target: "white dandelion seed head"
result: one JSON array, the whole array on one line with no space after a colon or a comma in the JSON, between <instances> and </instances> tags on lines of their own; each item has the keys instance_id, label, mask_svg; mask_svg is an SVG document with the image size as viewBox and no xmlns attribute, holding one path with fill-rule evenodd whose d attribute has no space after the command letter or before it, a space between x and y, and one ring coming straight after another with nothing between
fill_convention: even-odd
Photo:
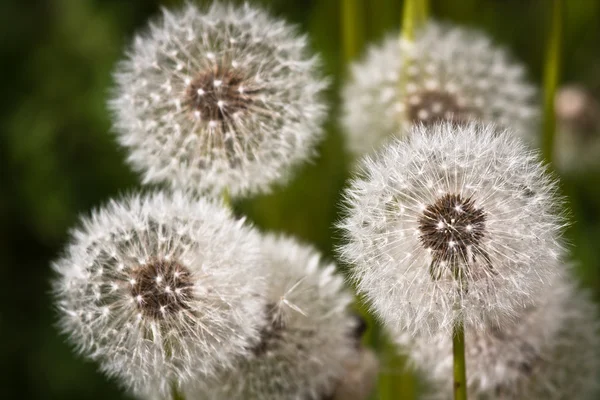
<instances>
[{"instance_id":1,"label":"white dandelion seed head","mask_svg":"<svg viewBox=\"0 0 600 400\"><path fill-rule=\"evenodd\" d=\"M332 394L344 376L346 364L351 357L355 357L358 351L358 341L353 332L357 325L357 319L348 311L353 295L345 288L343 278L335 272L335 266L322 261L319 253L312 248L288 238L268 235L263 240L264 257L269 260L271 273L266 294L269 300L264 312L269 322L261 332L261 341L253 348L250 356L241 360L235 369L225 371L217 381L210 385L197 385L188 389L187 398L219 399L260 399L265 400L296 399L319 400Z\"/></svg>"},{"instance_id":2,"label":"white dandelion seed head","mask_svg":"<svg viewBox=\"0 0 600 400\"><path fill-rule=\"evenodd\" d=\"M563 276L555 280L536 305L529 307L517 323L501 327L491 326L484 331L467 329L465 333L467 373L469 397L480 399L493 399L500 398L508 400L531 399L565 400L574 399L595 399L598 393L597 375L600 371L600 325L595 304L591 300L588 292L578 288L570 276ZM405 346L411 363L434 383L436 393L431 395L430 399L452 399L452 339L446 335L436 335L432 337L400 338L399 342Z\"/></svg>"},{"instance_id":3,"label":"white dandelion seed head","mask_svg":"<svg viewBox=\"0 0 600 400\"><path fill-rule=\"evenodd\" d=\"M561 199L556 194L557 186L537 157L509 132L475 123L458 126L452 122L428 127L420 125L413 127L407 140L395 139L373 157L366 157L361 164L362 176L355 179L346 193L348 215L339 225L348 240L339 250L343 259L353 266L352 275L360 292L366 295L374 310L393 333L403 329L412 332L450 332L458 317L478 329L490 321L498 323L516 318L526 305L535 301L555 273L563 248L561 233L565 221L560 212Z\"/></svg>"},{"instance_id":4,"label":"white dandelion seed head","mask_svg":"<svg viewBox=\"0 0 600 400\"><path fill-rule=\"evenodd\" d=\"M259 338L260 329L264 324L263 311L266 303L262 295L266 284L260 261L258 234L234 220L230 212L220 205L179 193L169 195L158 192L147 196L135 195L120 201L113 201L83 221L82 227L74 231L73 239L64 256L52 265L58 274L54 286L61 327L82 354L98 362L105 373L116 378L134 393L167 394L172 384L178 385L189 379L214 373L217 368L230 364L235 357L246 354Z\"/></svg>"},{"instance_id":5,"label":"white dandelion seed head","mask_svg":"<svg viewBox=\"0 0 600 400\"><path fill-rule=\"evenodd\" d=\"M327 109L320 98L328 83L320 77L318 58L309 53L306 36L298 36L294 27L246 4L240 7L215 3L205 12L190 4L175 13L165 10L162 19L155 21L146 33L137 36L126 58L118 67L115 74L116 87L109 105L115 116L119 142L129 150L129 161L135 170L143 173L144 182L167 182L176 187L184 187L215 195L227 189L233 197L268 191L272 184L284 182L290 175L290 169L313 154L315 145L322 133L321 125Z\"/></svg>"},{"instance_id":6,"label":"white dandelion seed head","mask_svg":"<svg viewBox=\"0 0 600 400\"><path fill-rule=\"evenodd\" d=\"M503 127L510 128L520 135L526 136L529 131L537 132L539 108L534 87L528 83L524 76L524 67L513 60L506 50L495 45L484 33L466 28L430 22L417 32L412 43L398 38L397 34L391 35L380 44L370 48L363 60L352 65L350 79L343 89L343 113L342 120L349 150L356 155L370 153L391 137L406 135L406 129L399 129L415 123L430 125L440 121L453 121L459 123L475 118L487 122L493 122Z\"/></svg>"}]
</instances>

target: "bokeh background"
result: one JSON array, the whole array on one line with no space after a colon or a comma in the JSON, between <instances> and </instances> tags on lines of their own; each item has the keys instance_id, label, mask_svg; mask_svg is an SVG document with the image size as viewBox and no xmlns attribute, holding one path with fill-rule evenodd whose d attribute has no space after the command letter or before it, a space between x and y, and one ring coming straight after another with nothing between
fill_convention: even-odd
<instances>
[{"instance_id":1,"label":"bokeh background","mask_svg":"<svg viewBox=\"0 0 600 400\"><path fill-rule=\"evenodd\" d=\"M158 15L161 6L177 6L181 1L135 0L1 0L0 7L0 205L0 396L4 399L126 399L115 383L97 372L95 365L76 356L54 325L56 319L50 293L51 263L68 239L68 229L76 223L79 213L86 213L118 194L139 187L139 178L124 164L125 154L116 144L105 102L111 86L111 70L134 33L151 17ZM271 194L237 203L235 208L264 229L288 232L316 245L330 257L337 238L331 224L339 217L340 192L349 176L350 158L343 152L343 140L336 122L339 108L338 89L344 78L347 61L343 51L340 22L341 0L252 0L269 8L273 14L289 19L310 35L313 47L323 55L326 71L334 81L329 97L333 110L327 126L328 134L314 163L301 168L292 184ZM433 17L481 28L510 49L528 66L531 80L541 82L551 1L545 0L432 0ZM569 200L573 223L567 232L582 281L600 297L600 172L591 170L563 176L562 187ZM580 82L600 95L600 0L567 0L561 82ZM401 0L364 0L356 30L362 33L361 48L399 26L402 4ZM411 399L418 385L409 374L402 373L400 363L384 363L384 372L401 386L404 395L397 398Z\"/></svg>"}]
</instances>

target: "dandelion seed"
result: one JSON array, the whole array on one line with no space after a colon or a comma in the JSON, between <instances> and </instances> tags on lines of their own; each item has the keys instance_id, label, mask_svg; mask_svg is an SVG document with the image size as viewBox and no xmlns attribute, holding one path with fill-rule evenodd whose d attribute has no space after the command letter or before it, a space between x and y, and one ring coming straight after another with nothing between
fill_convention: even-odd
<instances>
[{"instance_id":1,"label":"dandelion seed","mask_svg":"<svg viewBox=\"0 0 600 400\"><path fill-rule=\"evenodd\" d=\"M508 400L527 399L567 400L572 399L596 399L599 387L595 377L600 370L600 327L596 308L587 292L578 287L570 276L559 276L534 306L529 307L516 324L490 327L483 331L466 330L466 355L469 397L491 399L499 398ZM433 337L399 338L399 343L404 346L411 362L419 370L433 383L435 392L430 399L452 399L452 347L451 338L439 335Z\"/></svg>"},{"instance_id":2,"label":"dandelion seed","mask_svg":"<svg viewBox=\"0 0 600 400\"><path fill-rule=\"evenodd\" d=\"M252 349L252 355L241 361L234 370L224 372L220 379L211 385L197 385L188 389L188 398L219 399L258 399L269 400L292 399L310 399L319 400L331 396L345 376L347 364L352 359L358 356L357 341L353 331L359 327L356 320L349 312L348 307L352 300L352 295L344 286L342 277L334 274L334 266L325 264L314 249L283 237L267 236L263 239L264 256L269 260L271 273L267 295L270 301L264 312L269 322L261 332L261 339Z\"/></svg>"},{"instance_id":3,"label":"dandelion seed","mask_svg":"<svg viewBox=\"0 0 600 400\"><path fill-rule=\"evenodd\" d=\"M523 137L537 131L539 107L534 99L536 91L524 78L523 67L512 60L505 50L494 45L486 35L478 31L436 23L429 23L416 33L415 41L409 43L393 35L377 46L372 47L364 59L352 66L350 81L343 88L343 116L342 121L347 137L349 149L357 155L371 152L391 137L404 136L409 125L417 123L431 125L443 121L452 121L459 124L475 119L505 125Z\"/></svg>"},{"instance_id":4,"label":"dandelion seed","mask_svg":"<svg viewBox=\"0 0 600 400\"><path fill-rule=\"evenodd\" d=\"M233 197L267 191L273 184L282 182L289 178L291 168L310 157L321 134L320 126L325 116L325 104L319 99L327 83L319 76L319 59L309 54L306 37L297 35L295 28L248 5L239 8L215 4L204 12L190 4L176 12L164 11L163 18L155 22L147 33L137 37L127 57L118 67L115 76L117 84L109 105L115 116L119 142L129 150L129 163L144 175L144 183L167 182L176 187L184 187L219 196L225 188Z\"/></svg>"},{"instance_id":5,"label":"dandelion seed","mask_svg":"<svg viewBox=\"0 0 600 400\"><path fill-rule=\"evenodd\" d=\"M225 208L207 201L193 199L183 193L171 195L156 193L149 196L133 196L121 201L115 201L82 221L82 227L74 232L72 242L63 258L53 264L59 276L53 281L61 327L82 354L99 362L101 369L109 375L117 377L123 385L137 394L152 393L167 394L172 384L179 385L192 378L200 379L233 362L234 358L250 353L248 347L257 341L264 322L263 312L266 302L260 294L266 289L258 253L258 236L238 223Z\"/></svg>"},{"instance_id":6,"label":"dandelion seed","mask_svg":"<svg viewBox=\"0 0 600 400\"><path fill-rule=\"evenodd\" d=\"M352 274L360 292L366 295L375 311L391 330L432 333L441 331L449 334L457 318L464 318L465 325L481 328L489 321L498 323L518 317L524 306L535 301L555 273L563 247L560 236L564 220L559 211L560 200L556 194L556 184L537 157L508 132L498 132L496 128L473 123L462 126L446 123L430 127L414 126L407 141L393 140L372 158L367 157L362 163L362 176L354 180L346 193L348 216L340 224L348 241L339 250L342 257L353 266Z\"/></svg>"}]
</instances>

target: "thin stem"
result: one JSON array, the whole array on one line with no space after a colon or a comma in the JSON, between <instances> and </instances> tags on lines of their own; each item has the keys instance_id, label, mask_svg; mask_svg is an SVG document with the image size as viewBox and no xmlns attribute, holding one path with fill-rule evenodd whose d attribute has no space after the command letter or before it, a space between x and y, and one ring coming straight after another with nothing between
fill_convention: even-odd
<instances>
[{"instance_id":1,"label":"thin stem","mask_svg":"<svg viewBox=\"0 0 600 400\"><path fill-rule=\"evenodd\" d=\"M419 3L420 7L420 11L421 21L422 24L426 22L430 16L431 9L430 4L430 0L420 0Z\"/></svg>"},{"instance_id":2,"label":"thin stem","mask_svg":"<svg viewBox=\"0 0 600 400\"><path fill-rule=\"evenodd\" d=\"M545 160L550 162L553 154L556 123L556 119L554 111L554 99L560 73L561 43L564 13L564 0L554 0L552 12L552 20L550 36L547 49L544 78L544 117L542 145L542 150Z\"/></svg>"},{"instance_id":3,"label":"thin stem","mask_svg":"<svg viewBox=\"0 0 600 400\"><path fill-rule=\"evenodd\" d=\"M417 4L418 0L405 0L402 15L401 35L404 40L413 41L414 39L414 33L420 19L419 12L419 8Z\"/></svg>"},{"instance_id":4,"label":"thin stem","mask_svg":"<svg viewBox=\"0 0 600 400\"><path fill-rule=\"evenodd\" d=\"M228 189L224 189L222 193L222 199L223 203L227 208L232 209L232 202Z\"/></svg>"},{"instance_id":5,"label":"thin stem","mask_svg":"<svg viewBox=\"0 0 600 400\"><path fill-rule=\"evenodd\" d=\"M456 323L453 329L453 354L454 388L454 400L467 400L466 362L465 361L465 345L464 326L462 316Z\"/></svg>"},{"instance_id":6,"label":"thin stem","mask_svg":"<svg viewBox=\"0 0 600 400\"><path fill-rule=\"evenodd\" d=\"M424 25L429 17L430 7L429 0L405 0L402 16L402 26L401 35L404 40L413 41L415 37L415 32Z\"/></svg>"},{"instance_id":7,"label":"thin stem","mask_svg":"<svg viewBox=\"0 0 600 400\"><path fill-rule=\"evenodd\" d=\"M185 396L178 390L175 384L172 384L171 389L171 394L172 400L185 400Z\"/></svg>"},{"instance_id":8,"label":"thin stem","mask_svg":"<svg viewBox=\"0 0 600 400\"><path fill-rule=\"evenodd\" d=\"M363 35L363 26L360 9L362 8L362 0L341 0L342 2L341 7L342 21L341 21L344 56L344 60L346 64L356 57L360 51L362 45Z\"/></svg>"}]
</instances>

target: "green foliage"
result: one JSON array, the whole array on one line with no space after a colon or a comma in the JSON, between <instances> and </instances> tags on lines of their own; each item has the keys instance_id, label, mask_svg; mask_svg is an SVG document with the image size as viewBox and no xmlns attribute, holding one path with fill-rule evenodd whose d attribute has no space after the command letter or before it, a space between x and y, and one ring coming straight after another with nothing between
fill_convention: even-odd
<instances>
[{"instance_id":1,"label":"green foliage","mask_svg":"<svg viewBox=\"0 0 600 400\"><path fill-rule=\"evenodd\" d=\"M115 384L96 371L96 366L75 356L54 325L55 315L50 298L50 261L58 255L79 213L85 213L119 193L139 186L137 177L125 166L125 153L116 146L105 101L111 86L111 71L131 37L163 5L182 4L175 0L57 0L33 1L6 0L0 3L3 90L0 99L0 261L2 283L0 309L0 373L3 383L3 399L113 399L126 398ZM274 14L286 17L309 33L314 48L323 55L326 72L332 76L333 84L328 97L332 105L326 139L319 148L320 155L312 164L301 167L292 184L271 194L240 202L235 205L262 229L287 232L316 245L330 257L340 235L331 226L341 216L340 192L349 176L350 159L343 151L344 144L336 121L339 99L338 90L345 73L347 56L343 54L340 0L261 0ZM431 14L438 18L480 27L511 48L529 67L532 78L541 83L547 30L551 9L549 1L495 0L431 1ZM575 223L567 232L586 284L600 293L600 174L592 172L562 180ZM600 90L600 1L565 1L564 50L561 56L563 82L578 81ZM361 54L363 44L380 38L391 29L398 29L402 5L401 0L364 0L354 14L363 20L353 56ZM381 351L388 384L401 388L396 398L411 399L418 384L394 361L386 365L392 350L372 327L373 341Z\"/></svg>"}]
</instances>

